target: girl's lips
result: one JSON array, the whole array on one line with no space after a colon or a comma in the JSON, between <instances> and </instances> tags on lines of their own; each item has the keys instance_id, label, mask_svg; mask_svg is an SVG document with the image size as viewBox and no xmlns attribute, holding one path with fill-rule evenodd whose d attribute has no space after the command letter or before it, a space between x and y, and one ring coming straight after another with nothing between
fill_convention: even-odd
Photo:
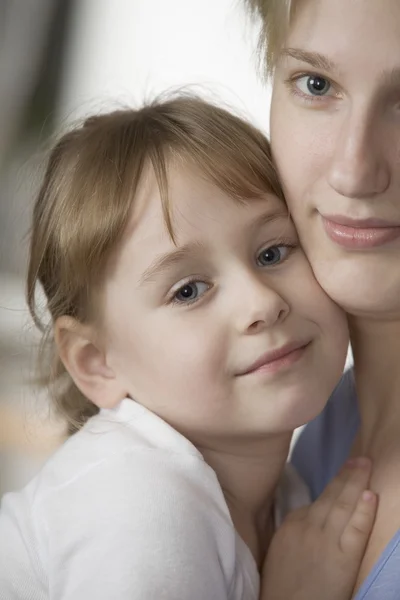
<instances>
[{"instance_id":1,"label":"girl's lips","mask_svg":"<svg viewBox=\"0 0 400 600\"><path fill-rule=\"evenodd\" d=\"M330 239L337 244L345 248L354 249L365 249L382 246L395 240L400 237L400 226L376 219L354 220L339 216L321 216L325 231Z\"/></svg>"},{"instance_id":2,"label":"girl's lips","mask_svg":"<svg viewBox=\"0 0 400 600\"><path fill-rule=\"evenodd\" d=\"M248 375L259 372L275 372L284 367L288 367L299 360L303 354L306 348L310 345L311 341L302 342L298 342L287 344L276 350L265 353L247 369L239 375Z\"/></svg>"}]
</instances>

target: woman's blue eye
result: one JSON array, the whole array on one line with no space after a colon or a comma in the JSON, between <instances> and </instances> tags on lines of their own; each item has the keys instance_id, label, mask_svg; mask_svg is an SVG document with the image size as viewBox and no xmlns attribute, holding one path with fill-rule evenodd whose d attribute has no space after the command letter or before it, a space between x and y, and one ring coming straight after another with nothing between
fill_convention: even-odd
<instances>
[{"instance_id":1,"label":"woman's blue eye","mask_svg":"<svg viewBox=\"0 0 400 600\"><path fill-rule=\"evenodd\" d=\"M261 266L272 266L277 264L286 258L289 253L291 249L287 246L282 245L278 246L271 246L262 250L259 254L257 259L257 263Z\"/></svg>"},{"instance_id":2,"label":"woman's blue eye","mask_svg":"<svg viewBox=\"0 0 400 600\"><path fill-rule=\"evenodd\" d=\"M316 76L311 76L307 78L307 88L311 94L319 95L323 95L327 93L330 89L331 85L328 80L322 77L315 75Z\"/></svg>"},{"instance_id":3,"label":"woman's blue eye","mask_svg":"<svg viewBox=\"0 0 400 600\"><path fill-rule=\"evenodd\" d=\"M331 90L332 86L329 80L321 76L315 74L313 75L305 75L297 77L291 84L296 86L302 95L310 97L311 96L324 96L328 95Z\"/></svg>"},{"instance_id":4,"label":"woman's blue eye","mask_svg":"<svg viewBox=\"0 0 400 600\"><path fill-rule=\"evenodd\" d=\"M194 301L198 299L208 290L209 286L204 282L196 281L198 282L189 282L182 286L174 295L174 301L181 303L189 303Z\"/></svg>"}]
</instances>

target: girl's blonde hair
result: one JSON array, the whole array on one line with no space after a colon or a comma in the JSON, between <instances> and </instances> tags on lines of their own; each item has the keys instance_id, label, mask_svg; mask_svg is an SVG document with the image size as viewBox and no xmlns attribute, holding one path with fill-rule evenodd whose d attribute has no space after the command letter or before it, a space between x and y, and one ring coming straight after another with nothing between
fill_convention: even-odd
<instances>
[{"instance_id":1,"label":"girl's blonde hair","mask_svg":"<svg viewBox=\"0 0 400 600\"><path fill-rule=\"evenodd\" d=\"M262 133L251 125L223 109L196 98L181 95L165 101L157 101L138 110L123 110L87 119L82 126L64 135L51 152L42 184L34 206L27 280L27 300L32 317L44 336L40 353L41 383L47 385L57 407L68 420L70 433L76 430L98 409L77 389L59 358L52 333L52 325L61 316L68 315L83 323L93 319L94 302L109 262L125 230L138 187L149 166L154 172L160 191L166 226L174 240L168 193L168 159L177 157L195 164L205 176L233 198L240 200L260 197L269 191L282 197L281 189L271 159L269 143ZM43 320L37 296L38 285L44 292L51 323Z\"/></svg>"},{"instance_id":2,"label":"girl's blonde hair","mask_svg":"<svg viewBox=\"0 0 400 600\"><path fill-rule=\"evenodd\" d=\"M268 74L272 75L284 40L286 36L290 21L293 15L293 0L245 0L251 11L255 15L260 18L261 24L261 31L259 43L259 48L260 56Z\"/></svg>"}]
</instances>

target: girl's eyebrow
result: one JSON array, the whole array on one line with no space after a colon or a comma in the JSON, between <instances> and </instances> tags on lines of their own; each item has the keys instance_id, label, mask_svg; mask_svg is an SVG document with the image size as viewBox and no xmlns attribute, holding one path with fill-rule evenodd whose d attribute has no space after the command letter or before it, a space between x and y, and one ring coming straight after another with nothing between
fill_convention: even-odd
<instances>
[{"instance_id":1,"label":"girl's eyebrow","mask_svg":"<svg viewBox=\"0 0 400 600\"><path fill-rule=\"evenodd\" d=\"M207 251L205 245L199 241L195 241L184 245L169 252L157 256L151 264L144 271L139 280L139 286L143 286L153 281L158 276L178 265L186 261L201 258ZM245 228L251 231L265 224L270 223L284 219L290 220L287 210L270 213L263 213L245 224Z\"/></svg>"},{"instance_id":2,"label":"girl's eyebrow","mask_svg":"<svg viewBox=\"0 0 400 600\"><path fill-rule=\"evenodd\" d=\"M279 57L289 57L299 61L307 63L316 69L321 69L327 71L333 71L338 70L338 66L326 56L317 52L312 52L296 48L287 47L282 50Z\"/></svg>"},{"instance_id":3,"label":"girl's eyebrow","mask_svg":"<svg viewBox=\"0 0 400 600\"><path fill-rule=\"evenodd\" d=\"M257 229L262 226L267 224L271 224L277 221L284 219L287 221L290 221L290 216L286 207L284 210L271 212L262 213L245 225L249 230L253 229Z\"/></svg>"},{"instance_id":4,"label":"girl's eyebrow","mask_svg":"<svg viewBox=\"0 0 400 600\"><path fill-rule=\"evenodd\" d=\"M154 280L156 277L175 266L191 258L200 256L205 252L205 248L203 244L199 242L191 242L170 252L165 253L158 256L155 259L140 277L139 284L141 286L145 285Z\"/></svg>"}]
</instances>

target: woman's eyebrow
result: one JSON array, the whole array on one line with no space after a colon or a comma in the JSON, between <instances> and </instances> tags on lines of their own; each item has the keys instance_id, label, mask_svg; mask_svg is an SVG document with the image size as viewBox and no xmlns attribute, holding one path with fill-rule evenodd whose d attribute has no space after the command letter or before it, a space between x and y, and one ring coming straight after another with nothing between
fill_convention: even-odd
<instances>
[{"instance_id":1,"label":"woman's eyebrow","mask_svg":"<svg viewBox=\"0 0 400 600\"><path fill-rule=\"evenodd\" d=\"M151 264L145 270L141 276L139 281L139 285L142 286L147 284L152 281L161 274L169 270L173 267L181 263L202 255L206 250L203 244L199 242L191 242L181 247L166 253L157 256Z\"/></svg>"},{"instance_id":2,"label":"woman's eyebrow","mask_svg":"<svg viewBox=\"0 0 400 600\"><path fill-rule=\"evenodd\" d=\"M331 71L329 72L339 71L339 66L326 56L317 52L308 51L297 48L287 47L282 50L280 54L280 58L288 57L303 62L307 63L317 70ZM382 71L379 78L380 84L389 87L399 87L400 83L400 66L398 67Z\"/></svg>"},{"instance_id":3,"label":"woman's eyebrow","mask_svg":"<svg viewBox=\"0 0 400 600\"><path fill-rule=\"evenodd\" d=\"M289 57L299 61L304 62L309 64L316 69L321 69L327 71L333 71L338 70L338 66L330 59L324 55L317 52L312 52L296 48L287 47L282 50L279 57Z\"/></svg>"}]
</instances>

